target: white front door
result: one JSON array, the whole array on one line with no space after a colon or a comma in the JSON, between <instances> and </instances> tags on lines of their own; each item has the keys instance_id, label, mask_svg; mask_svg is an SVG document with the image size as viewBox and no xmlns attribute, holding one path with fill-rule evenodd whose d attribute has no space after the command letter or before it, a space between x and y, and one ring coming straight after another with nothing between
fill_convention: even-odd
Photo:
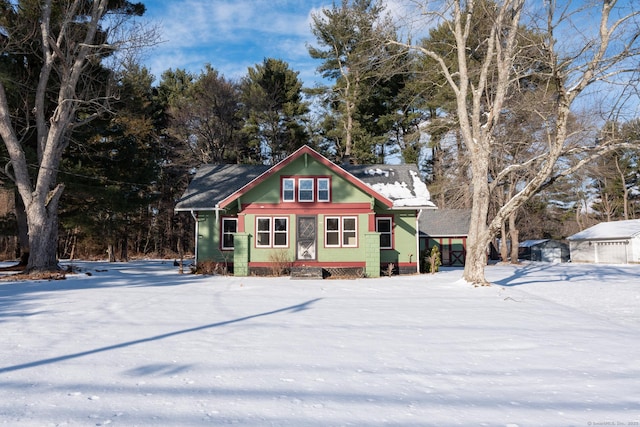
<instances>
[{"instance_id":1,"label":"white front door","mask_svg":"<svg viewBox=\"0 0 640 427\"><path fill-rule=\"evenodd\" d=\"M297 260L301 261L308 260L316 260L316 230L317 218L314 216L297 216L297 245L296 250L297 256Z\"/></svg>"}]
</instances>

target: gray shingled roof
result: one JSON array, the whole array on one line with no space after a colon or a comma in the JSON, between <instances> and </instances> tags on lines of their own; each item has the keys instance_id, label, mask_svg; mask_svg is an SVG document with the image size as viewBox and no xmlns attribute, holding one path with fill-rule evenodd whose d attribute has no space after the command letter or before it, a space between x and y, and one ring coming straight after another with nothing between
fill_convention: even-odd
<instances>
[{"instance_id":1,"label":"gray shingled roof","mask_svg":"<svg viewBox=\"0 0 640 427\"><path fill-rule=\"evenodd\" d=\"M175 210L180 211L199 210L212 209L218 203L233 193L249 183L268 170L271 166L263 165L250 165L226 164L224 165L205 165L199 168L196 174L183 195L176 205Z\"/></svg>"},{"instance_id":2,"label":"gray shingled roof","mask_svg":"<svg viewBox=\"0 0 640 427\"><path fill-rule=\"evenodd\" d=\"M269 170L271 166L261 165L237 165L204 165L197 172L183 196L177 203L175 210L180 211L212 209L221 201ZM407 165L347 165L342 168L362 181L370 187L393 202L395 207L436 207L430 200L430 195L415 166Z\"/></svg>"},{"instance_id":3,"label":"gray shingled roof","mask_svg":"<svg viewBox=\"0 0 640 427\"><path fill-rule=\"evenodd\" d=\"M467 209L439 209L437 210L424 210L420 216L419 223L420 234L424 236L438 237L453 236L468 236L471 217L471 211Z\"/></svg>"}]
</instances>

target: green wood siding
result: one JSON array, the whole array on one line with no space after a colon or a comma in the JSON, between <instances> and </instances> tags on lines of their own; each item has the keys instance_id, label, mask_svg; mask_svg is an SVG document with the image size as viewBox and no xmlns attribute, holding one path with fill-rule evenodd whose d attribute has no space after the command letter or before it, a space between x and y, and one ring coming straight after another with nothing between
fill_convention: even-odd
<instances>
[{"instance_id":1,"label":"green wood siding","mask_svg":"<svg viewBox=\"0 0 640 427\"><path fill-rule=\"evenodd\" d=\"M371 202L371 196L367 194L308 155L306 161L304 157L298 159L285 167L277 174L268 178L256 187L250 190L241 197L241 204L256 203L280 203L280 195L281 176L326 176L331 178L331 197L332 203L356 203Z\"/></svg>"},{"instance_id":2,"label":"green wood siding","mask_svg":"<svg viewBox=\"0 0 640 427\"><path fill-rule=\"evenodd\" d=\"M416 219L414 211L383 211L376 214L382 216L392 215L393 221L393 238L394 244L393 249L381 249L381 261L382 265L392 262L396 264L403 263L417 262L417 256L416 223Z\"/></svg>"}]
</instances>

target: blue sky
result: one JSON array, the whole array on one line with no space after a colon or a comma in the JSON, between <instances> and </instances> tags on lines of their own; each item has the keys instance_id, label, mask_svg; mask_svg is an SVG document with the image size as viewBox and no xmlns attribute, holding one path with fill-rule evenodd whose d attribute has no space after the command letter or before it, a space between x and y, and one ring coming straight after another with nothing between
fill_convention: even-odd
<instances>
[{"instance_id":1,"label":"blue sky","mask_svg":"<svg viewBox=\"0 0 640 427\"><path fill-rule=\"evenodd\" d=\"M324 7L331 7L331 0L141 0L147 7L146 19L160 26L163 43L146 53L143 62L159 80L162 71L180 68L196 73L200 72L208 62L227 78L238 78L245 75L248 67L261 63L266 56L285 60L293 71L300 71L300 77L307 86L319 80L314 70L321 63L310 58L306 45L316 41L310 30L311 13L320 11Z\"/></svg>"}]
</instances>

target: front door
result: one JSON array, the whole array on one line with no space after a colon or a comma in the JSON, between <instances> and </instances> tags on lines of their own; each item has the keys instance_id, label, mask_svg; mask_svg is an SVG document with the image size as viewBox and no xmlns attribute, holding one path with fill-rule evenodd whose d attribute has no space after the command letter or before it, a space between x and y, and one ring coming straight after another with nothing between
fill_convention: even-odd
<instances>
[{"instance_id":1,"label":"front door","mask_svg":"<svg viewBox=\"0 0 640 427\"><path fill-rule=\"evenodd\" d=\"M297 260L303 261L306 260L316 260L316 224L317 220L315 216L297 216L297 246L296 250L297 254Z\"/></svg>"}]
</instances>

